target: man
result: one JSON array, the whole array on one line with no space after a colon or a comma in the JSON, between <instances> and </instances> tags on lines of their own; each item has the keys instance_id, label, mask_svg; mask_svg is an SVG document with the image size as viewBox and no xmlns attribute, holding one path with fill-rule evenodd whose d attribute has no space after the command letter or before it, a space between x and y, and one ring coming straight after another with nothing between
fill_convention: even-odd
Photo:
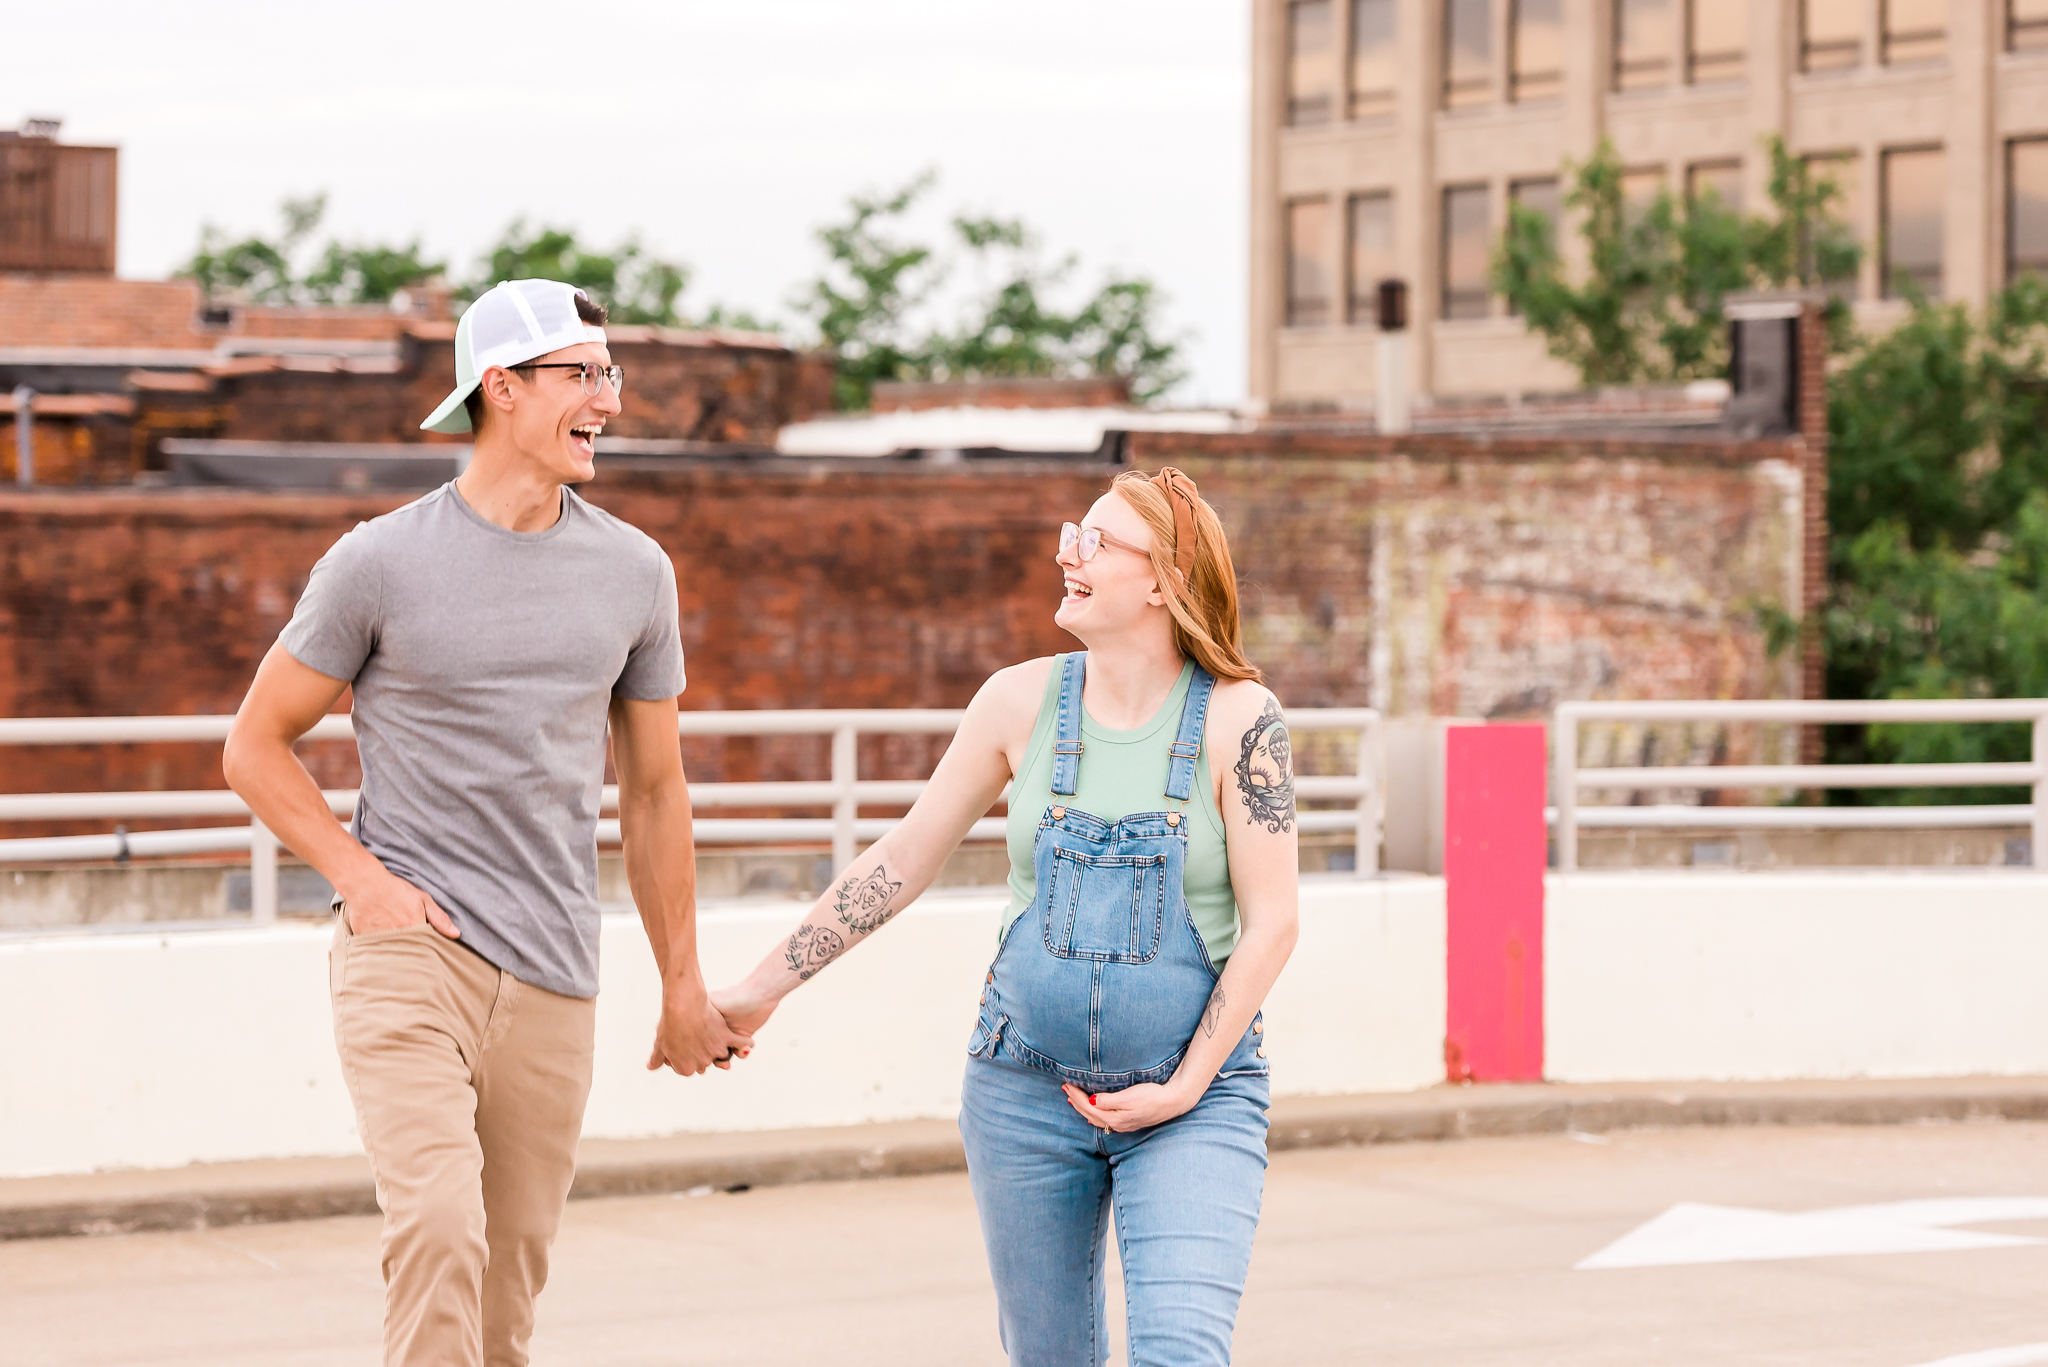
<instances>
[{"instance_id":1,"label":"man","mask_svg":"<svg viewBox=\"0 0 2048 1367\"><path fill-rule=\"evenodd\" d=\"M524 1364L591 1080L599 924L595 840L609 722L630 885L663 978L663 1009L649 1066L692 1076L750 1047L709 1004L697 962L691 808L677 740L677 696L685 686L673 568L652 539L582 501L567 486L593 477L594 437L620 408L621 370L609 363L601 309L568 284L530 280L498 284L463 314L456 336L456 387L422 427L475 434L473 458L455 482L346 534L316 565L290 623L262 662L225 747L227 780L278 838L332 881L339 913L329 975L338 1048L384 1213L385 1353L387 1364ZM339 826L291 747L350 686L364 780L351 829Z\"/></svg>"}]
</instances>

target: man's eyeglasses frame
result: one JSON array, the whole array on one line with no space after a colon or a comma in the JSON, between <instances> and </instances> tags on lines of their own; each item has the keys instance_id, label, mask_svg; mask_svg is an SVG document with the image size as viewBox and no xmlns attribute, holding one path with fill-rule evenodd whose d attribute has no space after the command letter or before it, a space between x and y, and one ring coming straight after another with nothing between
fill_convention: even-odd
<instances>
[{"instance_id":1,"label":"man's eyeglasses frame","mask_svg":"<svg viewBox=\"0 0 2048 1367\"><path fill-rule=\"evenodd\" d=\"M608 379L612 385L615 396L623 393L623 368L619 365L601 366L594 362L564 363L548 363L530 362L504 367L508 370L567 369L579 371L581 387L586 395L594 397L600 393L603 381Z\"/></svg>"}]
</instances>

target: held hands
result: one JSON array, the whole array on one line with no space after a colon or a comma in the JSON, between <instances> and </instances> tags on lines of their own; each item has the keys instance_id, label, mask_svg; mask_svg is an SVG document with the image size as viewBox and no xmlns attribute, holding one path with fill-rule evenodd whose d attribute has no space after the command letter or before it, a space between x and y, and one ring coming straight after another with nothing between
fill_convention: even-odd
<instances>
[{"instance_id":1,"label":"held hands","mask_svg":"<svg viewBox=\"0 0 2048 1367\"><path fill-rule=\"evenodd\" d=\"M428 894L380 867L364 887L351 886L341 891L350 933L358 936L382 931L403 929L424 922L449 939L459 939L459 932L449 916Z\"/></svg>"},{"instance_id":2,"label":"held hands","mask_svg":"<svg viewBox=\"0 0 2048 1367\"><path fill-rule=\"evenodd\" d=\"M729 1070L733 1059L745 1057L752 1049L752 1034L733 1029L706 996L700 984L672 984L665 990L662 1014L647 1067L652 1072L666 1065L681 1076L695 1076L712 1067Z\"/></svg>"},{"instance_id":3,"label":"held hands","mask_svg":"<svg viewBox=\"0 0 2048 1367\"><path fill-rule=\"evenodd\" d=\"M1069 1083L1061 1087L1070 1104L1092 1125L1110 1132L1130 1132L1164 1123L1188 1111L1197 1098L1186 1097L1172 1084L1140 1084L1118 1092L1089 1094Z\"/></svg>"},{"instance_id":4,"label":"held hands","mask_svg":"<svg viewBox=\"0 0 2048 1367\"><path fill-rule=\"evenodd\" d=\"M713 1066L729 1070L733 1059L745 1057L752 1050L752 1032L735 1029L712 1003L699 983L670 983L664 991L663 1009L647 1068L654 1072L666 1065L682 1076L694 1076Z\"/></svg>"}]
</instances>

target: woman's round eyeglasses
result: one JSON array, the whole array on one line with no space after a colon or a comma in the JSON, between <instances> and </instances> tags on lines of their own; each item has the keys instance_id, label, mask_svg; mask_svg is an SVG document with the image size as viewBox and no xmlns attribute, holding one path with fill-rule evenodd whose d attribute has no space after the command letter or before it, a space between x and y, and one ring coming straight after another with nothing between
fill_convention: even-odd
<instances>
[{"instance_id":1,"label":"woman's round eyeglasses","mask_svg":"<svg viewBox=\"0 0 2048 1367\"><path fill-rule=\"evenodd\" d=\"M1067 521L1062 527L1058 553L1063 556L1071 553L1081 562L1089 562L1104 545L1149 557L1150 551L1094 527L1083 527Z\"/></svg>"},{"instance_id":2,"label":"woman's round eyeglasses","mask_svg":"<svg viewBox=\"0 0 2048 1367\"><path fill-rule=\"evenodd\" d=\"M583 392L588 396L596 396L600 391L602 381L609 380L615 395L621 394L623 385L623 368L618 365L602 366L594 362L575 363L528 363L506 367L511 370L550 369L548 368L578 370Z\"/></svg>"}]
</instances>

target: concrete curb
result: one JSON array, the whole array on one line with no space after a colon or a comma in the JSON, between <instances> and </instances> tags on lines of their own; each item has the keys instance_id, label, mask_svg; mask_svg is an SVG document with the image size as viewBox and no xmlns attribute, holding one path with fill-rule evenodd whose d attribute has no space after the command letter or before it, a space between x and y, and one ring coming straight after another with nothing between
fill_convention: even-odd
<instances>
[{"instance_id":1,"label":"concrete curb","mask_svg":"<svg viewBox=\"0 0 2048 1367\"><path fill-rule=\"evenodd\" d=\"M1588 1085L1532 1084L1450 1087L1392 1095L1282 1098L1271 1109L1271 1150L1678 1127L1954 1123L2048 1120L2048 1078L1972 1078L1898 1081ZM0 1240L178 1230L376 1213L367 1162L355 1157L205 1165L175 1170L0 1181ZM923 1175L964 1170L964 1156L954 1122L934 1120L829 1129L584 1141L571 1200Z\"/></svg>"}]
</instances>

